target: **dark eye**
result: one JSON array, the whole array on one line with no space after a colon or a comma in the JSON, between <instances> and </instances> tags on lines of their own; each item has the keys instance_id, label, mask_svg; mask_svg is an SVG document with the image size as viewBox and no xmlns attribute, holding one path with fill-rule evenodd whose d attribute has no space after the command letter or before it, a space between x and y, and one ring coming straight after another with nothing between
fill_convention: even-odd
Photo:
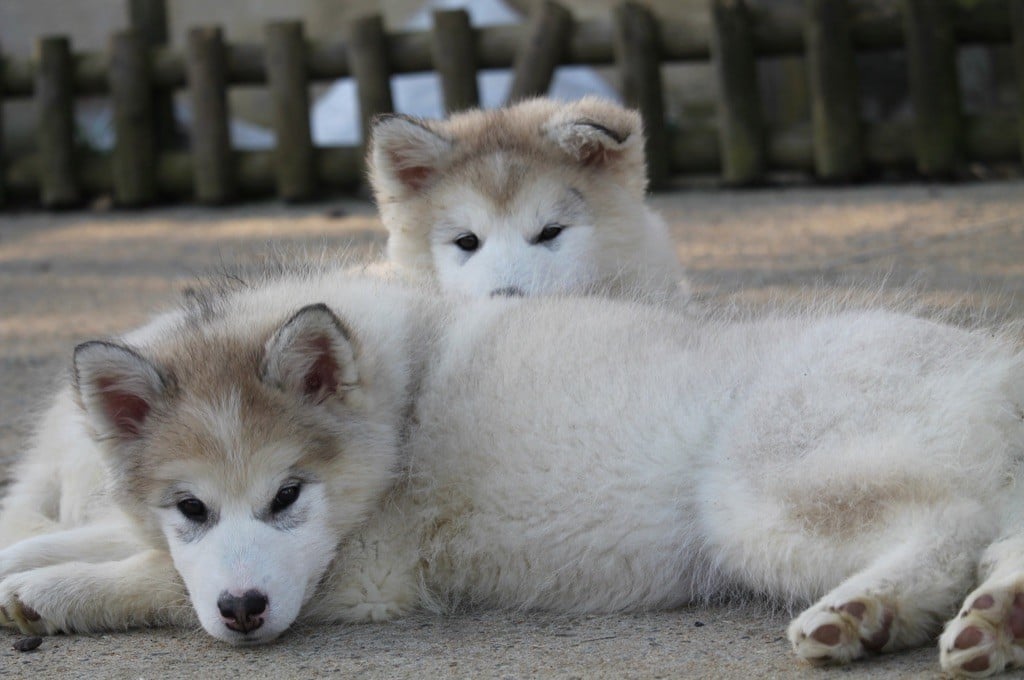
<instances>
[{"instance_id":1,"label":"dark eye","mask_svg":"<svg viewBox=\"0 0 1024 680\"><path fill-rule=\"evenodd\" d=\"M193 522L200 523L205 522L208 516L208 511L204 503L194 498L187 498L177 503L177 507L184 517Z\"/></svg>"},{"instance_id":2,"label":"dark eye","mask_svg":"<svg viewBox=\"0 0 1024 680\"><path fill-rule=\"evenodd\" d=\"M281 488L274 497L270 507L271 513L275 514L285 509L293 504L299 498L301 487L297 484L291 484Z\"/></svg>"},{"instance_id":3,"label":"dark eye","mask_svg":"<svg viewBox=\"0 0 1024 680\"><path fill-rule=\"evenodd\" d=\"M551 241L558 237L564 228L562 225L556 224L549 224L544 227L534 239L534 243L542 243Z\"/></svg>"},{"instance_id":4,"label":"dark eye","mask_svg":"<svg viewBox=\"0 0 1024 680\"><path fill-rule=\"evenodd\" d=\"M480 244L479 238L474 233L465 233L457 238L453 243L462 250L468 252L472 252L478 249Z\"/></svg>"}]
</instances>

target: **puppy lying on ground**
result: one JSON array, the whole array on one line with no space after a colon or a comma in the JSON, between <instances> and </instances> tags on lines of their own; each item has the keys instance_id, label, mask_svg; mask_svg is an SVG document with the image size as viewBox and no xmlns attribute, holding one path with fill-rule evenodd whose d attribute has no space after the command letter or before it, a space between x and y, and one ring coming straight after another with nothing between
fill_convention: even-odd
<instances>
[{"instance_id":1,"label":"puppy lying on ground","mask_svg":"<svg viewBox=\"0 0 1024 680\"><path fill-rule=\"evenodd\" d=\"M948 620L939 646L943 669L982 676L1023 663L1024 571L1021 476L1024 457L1024 356L1010 338L880 311L819 314L742 322L694 321L661 307L598 298L454 301L407 285L323 271L284 276L232 292L196 298L192 309L171 312L118 340L85 342L75 350L72 378L43 418L0 515L0 614L5 624L33 634L200 622L211 635L234 644L266 642L297 621L382 621L419 608L446 610L460 605L593 612L671 607L737 592L808 606L788 630L798 656L838 662L928 643Z\"/></svg>"}]
</instances>

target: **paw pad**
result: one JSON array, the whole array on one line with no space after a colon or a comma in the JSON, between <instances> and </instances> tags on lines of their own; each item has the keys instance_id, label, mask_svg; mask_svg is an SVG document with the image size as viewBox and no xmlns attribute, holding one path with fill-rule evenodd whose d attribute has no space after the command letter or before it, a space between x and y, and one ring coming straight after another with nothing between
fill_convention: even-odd
<instances>
[{"instance_id":1,"label":"paw pad","mask_svg":"<svg viewBox=\"0 0 1024 680\"><path fill-rule=\"evenodd\" d=\"M834 646L840 642L841 636L841 631L838 625L832 624L826 624L817 628L811 633L810 637L823 645Z\"/></svg>"},{"instance_id":2,"label":"paw pad","mask_svg":"<svg viewBox=\"0 0 1024 680\"><path fill-rule=\"evenodd\" d=\"M1024 665L1024 594L1024 578L1001 587L983 586L984 591L969 596L959 616L948 623L940 641L940 658L943 669L951 674L981 677L1010 668Z\"/></svg>"},{"instance_id":3,"label":"paw pad","mask_svg":"<svg viewBox=\"0 0 1024 680\"><path fill-rule=\"evenodd\" d=\"M832 606L820 603L810 608L794 621L790 628L790 639L797 654L806 659L819 662L846 662L861 657L867 652L878 652L889 642L894 610L871 596L846 601L841 604Z\"/></svg>"}]
</instances>

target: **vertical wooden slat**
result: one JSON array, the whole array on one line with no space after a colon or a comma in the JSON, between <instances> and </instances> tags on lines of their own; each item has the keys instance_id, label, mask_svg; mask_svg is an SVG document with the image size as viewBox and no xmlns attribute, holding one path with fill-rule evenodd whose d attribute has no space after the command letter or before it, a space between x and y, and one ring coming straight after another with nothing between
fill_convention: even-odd
<instances>
[{"instance_id":1,"label":"vertical wooden slat","mask_svg":"<svg viewBox=\"0 0 1024 680\"><path fill-rule=\"evenodd\" d=\"M750 184L761 180L765 169L766 153L765 131L759 95L756 66L748 11L742 0L713 0L711 8L712 14L711 48L718 86L719 130L723 180L730 184Z\"/></svg>"},{"instance_id":2,"label":"vertical wooden slat","mask_svg":"<svg viewBox=\"0 0 1024 680\"><path fill-rule=\"evenodd\" d=\"M191 151L193 162L195 196L199 202L215 204L230 200L234 193L234 171L231 152L227 97L226 57L222 33L220 27L200 27L189 30L187 49L187 72L193 110L193 127L191 135Z\"/></svg>"},{"instance_id":3,"label":"vertical wooden slat","mask_svg":"<svg viewBox=\"0 0 1024 680\"><path fill-rule=\"evenodd\" d=\"M2 207L6 200L6 158L4 146L4 126L3 122L4 118L3 113L4 106L5 78L5 60L2 49L0 49L0 207Z\"/></svg>"},{"instance_id":4,"label":"vertical wooden slat","mask_svg":"<svg viewBox=\"0 0 1024 680\"><path fill-rule=\"evenodd\" d=\"M570 11L550 0L545 0L531 17L522 43L518 46L513 67L514 75L507 102L512 103L527 98L546 94L569 39L572 28L572 16Z\"/></svg>"},{"instance_id":5,"label":"vertical wooden slat","mask_svg":"<svg viewBox=\"0 0 1024 680\"><path fill-rule=\"evenodd\" d=\"M146 42L136 31L116 33L111 39L108 77L114 113L114 126L116 138L112 161L112 177L115 202L122 205L135 206L152 202L156 196L156 157L151 72Z\"/></svg>"},{"instance_id":6,"label":"vertical wooden slat","mask_svg":"<svg viewBox=\"0 0 1024 680\"><path fill-rule=\"evenodd\" d=\"M393 111L393 105L390 84L390 67L387 55L387 37L384 31L383 21L380 15L370 15L353 20L349 25L348 58L352 74L356 81L360 109L363 146L368 142L370 123L375 115Z\"/></svg>"},{"instance_id":7,"label":"vertical wooden slat","mask_svg":"<svg viewBox=\"0 0 1024 680\"><path fill-rule=\"evenodd\" d=\"M1016 0L1009 3L1010 18L1013 40L1012 48L1014 68L1016 77L1018 132L1021 159L1024 163L1024 1Z\"/></svg>"},{"instance_id":8,"label":"vertical wooden slat","mask_svg":"<svg viewBox=\"0 0 1024 680\"><path fill-rule=\"evenodd\" d=\"M463 10L449 10L433 12L434 27L431 36L431 48L434 67L440 77L445 109L448 114L479 106L477 79L476 38L467 12Z\"/></svg>"},{"instance_id":9,"label":"vertical wooden slat","mask_svg":"<svg viewBox=\"0 0 1024 680\"><path fill-rule=\"evenodd\" d=\"M72 205L81 200L81 190L76 174L74 140L73 64L69 40L64 37L45 37L37 41L37 66L35 83L38 121L37 131L40 161L40 178L41 200L45 207L60 207Z\"/></svg>"},{"instance_id":10,"label":"vertical wooden slat","mask_svg":"<svg viewBox=\"0 0 1024 680\"><path fill-rule=\"evenodd\" d=\"M909 66L909 76L914 122L915 153L919 172L930 177L946 177L954 174L961 160L964 135L960 104L956 57L956 45L950 7L947 0L903 0L903 14Z\"/></svg>"},{"instance_id":11,"label":"vertical wooden slat","mask_svg":"<svg viewBox=\"0 0 1024 680\"><path fill-rule=\"evenodd\" d=\"M169 41L168 20L166 0L128 0L128 14L130 27L139 34L149 49L166 47ZM172 91L153 88L151 96L153 100L152 108L154 119L153 132L157 149L175 145L178 140L177 128L174 113Z\"/></svg>"},{"instance_id":12,"label":"vertical wooden slat","mask_svg":"<svg viewBox=\"0 0 1024 680\"><path fill-rule=\"evenodd\" d=\"M850 38L846 0L806 0L805 42L811 99L815 168L819 178L832 181L845 181L853 179L862 172L864 163L856 66Z\"/></svg>"},{"instance_id":13,"label":"vertical wooden slat","mask_svg":"<svg viewBox=\"0 0 1024 680\"><path fill-rule=\"evenodd\" d=\"M278 196L287 201L305 200L312 197L316 190L315 160L311 134L305 41L301 21L283 21L268 24L266 28L266 62L269 91L272 102L276 145L274 155Z\"/></svg>"},{"instance_id":14,"label":"vertical wooden slat","mask_svg":"<svg viewBox=\"0 0 1024 680\"><path fill-rule=\"evenodd\" d=\"M646 137L645 151L650 182L653 187L663 187L667 182L669 174L669 147L664 117L664 104L660 64L660 39L653 15L644 7L632 2L626 2L614 8L613 45L621 76L623 98L627 105L638 108L643 119Z\"/></svg>"}]
</instances>

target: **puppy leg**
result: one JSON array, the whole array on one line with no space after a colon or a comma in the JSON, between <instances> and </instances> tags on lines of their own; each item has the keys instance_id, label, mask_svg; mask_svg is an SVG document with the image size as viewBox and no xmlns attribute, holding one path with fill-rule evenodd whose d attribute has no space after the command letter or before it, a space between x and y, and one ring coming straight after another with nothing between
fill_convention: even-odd
<instances>
[{"instance_id":1,"label":"puppy leg","mask_svg":"<svg viewBox=\"0 0 1024 680\"><path fill-rule=\"evenodd\" d=\"M346 557L341 562L343 568L337 568L324 579L316 595L306 606L303 619L316 622L378 622L393 619L420 606L429 605L423 602L423 591L417 571L418 553L415 547L376 538L373 532L388 524L388 518L377 517L370 521L370 533L353 538L339 550Z\"/></svg>"},{"instance_id":2,"label":"puppy leg","mask_svg":"<svg viewBox=\"0 0 1024 680\"><path fill-rule=\"evenodd\" d=\"M0 551L0 578L41 567L68 562L104 562L125 558L145 550L147 546L136 536L131 527L124 523L115 522L109 524L85 526L33 536L16 543Z\"/></svg>"},{"instance_id":3,"label":"puppy leg","mask_svg":"<svg viewBox=\"0 0 1024 680\"><path fill-rule=\"evenodd\" d=\"M849 578L797 617L789 626L789 638L797 654L811 662L845 663L871 652L888 652L924 644L931 640L971 584L976 561L986 535L975 526L984 514L975 506L960 507L952 506L927 513L915 512L915 520L907 524L900 539L891 541L892 547L865 569Z\"/></svg>"},{"instance_id":4,"label":"puppy leg","mask_svg":"<svg viewBox=\"0 0 1024 680\"><path fill-rule=\"evenodd\" d=\"M143 626L192 624L195 620L185 589L168 553L156 550L148 550L119 561L99 563L72 562L53 565L11 575L0 581L0 624L18 629L25 634L50 634L58 632L94 632Z\"/></svg>"}]
</instances>

